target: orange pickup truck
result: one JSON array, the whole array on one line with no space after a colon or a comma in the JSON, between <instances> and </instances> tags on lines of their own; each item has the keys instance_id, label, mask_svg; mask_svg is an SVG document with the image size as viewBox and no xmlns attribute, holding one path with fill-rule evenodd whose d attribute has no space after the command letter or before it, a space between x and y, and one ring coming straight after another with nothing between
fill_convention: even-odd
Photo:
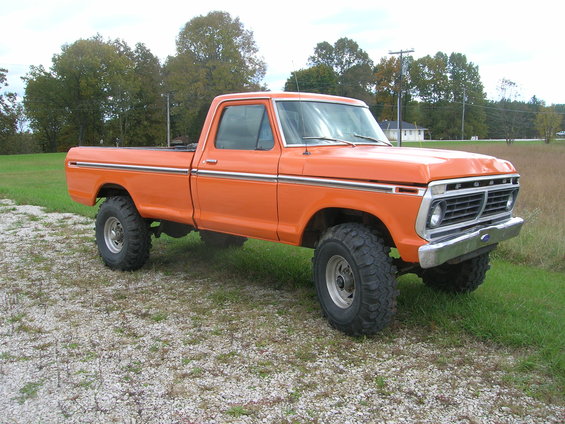
<instances>
[{"instance_id":1,"label":"orange pickup truck","mask_svg":"<svg viewBox=\"0 0 565 424\"><path fill-rule=\"evenodd\" d=\"M518 235L524 220L512 215L519 188L519 175L509 161L464 152L392 147L364 102L353 99L306 93L247 93L218 96L211 104L198 144L168 148L128 148L78 147L70 149L65 163L69 195L77 202L91 206L104 197L96 219L96 240L103 262L112 269L133 270L142 267L149 257L152 235L180 237L197 230L203 242L218 246L241 246L247 237L314 248L313 267L314 281L323 313L335 328L352 335L376 333L392 321L396 307L396 276L410 272L419 275L425 284L442 291L471 292L481 284L489 267L489 253L499 242Z\"/></svg>"}]
</instances>

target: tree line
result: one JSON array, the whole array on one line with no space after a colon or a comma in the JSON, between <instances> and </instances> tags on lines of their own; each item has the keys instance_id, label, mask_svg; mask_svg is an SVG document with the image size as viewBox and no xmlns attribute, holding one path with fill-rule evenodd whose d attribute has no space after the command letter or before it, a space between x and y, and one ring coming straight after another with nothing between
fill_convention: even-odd
<instances>
[{"instance_id":1,"label":"tree line","mask_svg":"<svg viewBox=\"0 0 565 424\"><path fill-rule=\"evenodd\" d=\"M380 121L397 120L399 87L402 87L401 105L403 120L427 129L429 139L469 139L473 136L483 139L506 139L509 144L516 138L543 138L548 143L560 128L565 111L565 105L546 106L544 102L534 97L527 102L518 100L517 84L504 78L500 81L498 89L499 100L488 100L481 81L478 66L468 61L465 55L460 53L446 54L442 52L416 59L408 55L401 60L398 56L383 57L376 65L355 41L342 37L334 45L324 42L318 44L309 60L308 68L293 72L286 82L285 90L299 90L340 95L362 99L369 104L374 115Z\"/></svg>"},{"instance_id":2,"label":"tree line","mask_svg":"<svg viewBox=\"0 0 565 424\"><path fill-rule=\"evenodd\" d=\"M251 31L247 30L238 18L233 18L226 12L217 11L189 20L176 37L176 53L162 62L141 42L130 48L122 39L105 40L99 35L66 44L53 57L51 67L31 66L25 78L25 94L21 104L13 92L0 93L0 153L14 152L33 139L39 143L39 150L47 152L63 151L74 145L111 145L130 146L161 145L165 143L167 113L169 109L171 135L189 142L196 141L212 99L218 94L263 90L266 65L260 54ZM547 106L535 97L528 102L518 101L514 82L502 80L498 101L487 100L477 66L460 53L441 53L417 59L407 56L401 64L398 56L383 57L376 65L354 40L342 37L333 44L321 42L316 45L306 68L291 73L283 89L289 91L317 92L357 98L365 101L378 120L395 120L400 72L403 83L402 109L404 120L428 129L428 136L435 139L484 138L533 138L545 131L548 141L559 128L565 105ZM6 87L6 69L0 69L0 87ZM32 129L33 134L26 133L24 122ZM464 113L464 130L461 124Z\"/></svg>"}]
</instances>

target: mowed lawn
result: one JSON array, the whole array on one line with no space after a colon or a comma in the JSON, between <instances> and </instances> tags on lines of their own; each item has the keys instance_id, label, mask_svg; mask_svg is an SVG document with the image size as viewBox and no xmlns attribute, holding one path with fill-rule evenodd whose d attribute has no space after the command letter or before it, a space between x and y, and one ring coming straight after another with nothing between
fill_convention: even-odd
<instances>
[{"instance_id":1,"label":"mowed lawn","mask_svg":"<svg viewBox=\"0 0 565 424\"><path fill-rule=\"evenodd\" d=\"M400 291L397 321L399 325L418 327L430 335L430 340L440 343L456 344L470 337L513 348L520 359L517 369L509 370L509 378L532 394L546 399L560 402L565 399L565 333L562 329L565 321L565 274L562 267L563 255L563 215L550 217L545 215L564 210L565 196L546 194L551 205L548 212L545 205L536 205L535 195L540 197L538 185L531 185L529 180L535 178L544 186L543 176L537 176L539 172L554 176L545 182L545 186L559 190L562 161L553 159L565 156L565 145L551 146L518 143L508 146L497 143L486 143L482 145L463 145L467 150L500 149L498 156L515 160L506 151L517 157L524 157L517 166L522 176L522 190L519 201L525 203L517 213L526 217L527 223L523 234L515 243L518 247L504 245L494 254L493 266L487 275L487 281L476 292L462 296L453 296L435 292L424 286L417 277L411 275L401 276L399 284ZM217 251L212 255L205 249L190 259L199 262L199 268L217 271L217 263L221 260L226 274L241 275L242 280L251 278L269 285L275 282L280 288L301 286L309 290L311 286L311 250L265 242L250 240L242 250ZM66 192L64 169L64 154L0 156L0 198L10 198L21 204L33 204L43 206L49 211L69 212L95 217L96 209L73 203ZM172 262L187 243L199 243L195 236L177 240L164 237L154 242L155 248L170 253ZM541 247L552 255L552 259L539 264ZM536 160L526 160L533 155L536 151ZM453 144L441 146L453 148ZM544 163L543 155L549 157Z\"/></svg>"}]
</instances>

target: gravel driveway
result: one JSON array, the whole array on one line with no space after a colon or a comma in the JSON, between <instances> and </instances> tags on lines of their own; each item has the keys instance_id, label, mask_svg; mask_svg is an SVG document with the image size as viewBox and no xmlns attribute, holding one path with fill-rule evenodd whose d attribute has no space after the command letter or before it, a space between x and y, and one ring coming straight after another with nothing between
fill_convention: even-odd
<instances>
[{"instance_id":1,"label":"gravel driveway","mask_svg":"<svg viewBox=\"0 0 565 424\"><path fill-rule=\"evenodd\" d=\"M226 422L249 423L564 423L565 409L560 406L542 404L508 384L505 371L515 361L509 352L470 341L455 346L440 346L413 328L396 327L377 337L353 340L328 327L311 293L300 289L282 289L242 280L241 274L223 278L169 270L165 262L153 260L139 272L127 273L110 271L98 260L91 219L67 214L46 213L35 206L18 206L8 200L0 200L0 423L222 423Z\"/></svg>"}]
</instances>

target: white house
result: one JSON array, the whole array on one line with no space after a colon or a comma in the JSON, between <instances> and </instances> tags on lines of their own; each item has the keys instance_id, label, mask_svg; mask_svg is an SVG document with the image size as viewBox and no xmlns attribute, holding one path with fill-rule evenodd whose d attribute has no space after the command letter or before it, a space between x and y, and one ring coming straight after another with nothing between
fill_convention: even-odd
<instances>
[{"instance_id":1,"label":"white house","mask_svg":"<svg viewBox=\"0 0 565 424\"><path fill-rule=\"evenodd\" d=\"M406 122L402 121L402 141L424 141L425 137L424 135L427 128L422 127ZM398 137L398 121L385 121L380 122L380 126L389 140L393 141L397 141Z\"/></svg>"}]
</instances>

